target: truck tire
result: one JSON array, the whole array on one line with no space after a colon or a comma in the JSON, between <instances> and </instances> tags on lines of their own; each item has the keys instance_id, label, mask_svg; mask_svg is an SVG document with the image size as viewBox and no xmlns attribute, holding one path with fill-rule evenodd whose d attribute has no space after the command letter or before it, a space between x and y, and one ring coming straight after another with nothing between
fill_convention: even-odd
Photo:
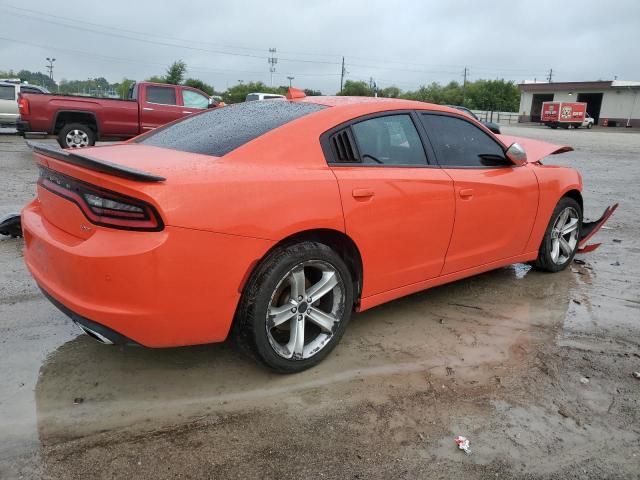
<instances>
[{"instance_id":1,"label":"truck tire","mask_svg":"<svg viewBox=\"0 0 640 480\"><path fill-rule=\"evenodd\" d=\"M58 143L63 148L82 148L95 145L96 135L95 133L88 125L79 123L73 123L64 125L58 134Z\"/></svg>"}]
</instances>

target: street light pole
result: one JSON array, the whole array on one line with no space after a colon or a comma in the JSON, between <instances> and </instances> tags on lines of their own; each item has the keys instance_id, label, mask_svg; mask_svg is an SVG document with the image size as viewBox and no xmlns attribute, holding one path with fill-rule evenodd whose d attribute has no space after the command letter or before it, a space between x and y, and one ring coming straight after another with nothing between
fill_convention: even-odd
<instances>
[{"instance_id":1,"label":"street light pole","mask_svg":"<svg viewBox=\"0 0 640 480\"><path fill-rule=\"evenodd\" d=\"M47 57L46 59L48 63L46 66L49 72L49 77L53 82L53 75L54 63L56 60L55 58L51 58Z\"/></svg>"},{"instance_id":2,"label":"street light pole","mask_svg":"<svg viewBox=\"0 0 640 480\"><path fill-rule=\"evenodd\" d=\"M291 76L287 76L288 81L289 79L290 89L292 86L292 80L296 77Z\"/></svg>"}]
</instances>

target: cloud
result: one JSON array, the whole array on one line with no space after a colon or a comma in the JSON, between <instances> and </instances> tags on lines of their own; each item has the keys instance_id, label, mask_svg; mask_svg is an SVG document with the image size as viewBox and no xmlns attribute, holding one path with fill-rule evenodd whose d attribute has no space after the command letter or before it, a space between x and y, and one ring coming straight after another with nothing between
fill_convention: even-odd
<instances>
[{"instance_id":1,"label":"cloud","mask_svg":"<svg viewBox=\"0 0 640 480\"><path fill-rule=\"evenodd\" d=\"M617 75L619 79L640 80L640 50L636 37L640 27L640 1L619 1L613 6L597 1L446 1L296 1L292 0L207 2L203 0L181 2L167 6L151 1L84 2L79 12L74 6L72 14L50 2L33 0L27 4L0 2L0 69L44 70L45 56L56 56L55 78L78 79L102 76L113 82L125 77L139 79L162 73L171 62L179 58L187 62L189 76L200 78L222 90L240 80L269 82L268 48L276 47L278 60L274 84L287 84L286 76L295 76L294 85L331 94L339 89L341 59L344 54L349 79L367 80L372 76L380 87L394 84L406 90L435 81L461 80L464 67L469 67L470 78L543 79L551 67L556 81L610 79Z\"/></svg>"}]
</instances>

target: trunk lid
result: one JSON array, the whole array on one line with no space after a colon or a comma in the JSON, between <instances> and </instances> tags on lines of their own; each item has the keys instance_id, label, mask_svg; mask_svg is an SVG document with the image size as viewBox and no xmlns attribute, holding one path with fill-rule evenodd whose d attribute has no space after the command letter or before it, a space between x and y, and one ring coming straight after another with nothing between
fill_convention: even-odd
<instances>
[{"instance_id":1,"label":"trunk lid","mask_svg":"<svg viewBox=\"0 0 640 480\"><path fill-rule=\"evenodd\" d=\"M125 143L70 151L37 144L31 144L38 163L42 168L41 176L47 173L61 174L107 192L115 193L150 205L156 210L166 224L166 215L171 209L171 198L168 194L168 185L189 184L209 175L215 167L217 157L195 154L136 144ZM93 224L74 199L65 198L38 184L38 195L43 215L47 221L64 231L78 238L86 239L93 235L101 226Z\"/></svg>"}]
</instances>

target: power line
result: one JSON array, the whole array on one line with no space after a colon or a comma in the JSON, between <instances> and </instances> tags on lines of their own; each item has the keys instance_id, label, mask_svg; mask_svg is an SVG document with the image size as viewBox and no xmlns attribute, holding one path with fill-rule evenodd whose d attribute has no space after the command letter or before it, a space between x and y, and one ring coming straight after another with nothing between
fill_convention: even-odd
<instances>
[{"instance_id":1,"label":"power line","mask_svg":"<svg viewBox=\"0 0 640 480\"><path fill-rule=\"evenodd\" d=\"M125 39L171 47L216 54L249 58L264 58L265 55L224 51L197 47L190 45L182 45L165 41L159 41L133 37L129 35L100 31L76 24L64 23L9 11L6 12L12 15L33 20L97 34L117 37ZM378 59L373 62L385 62L385 67L373 65L355 63L350 66L383 70L405 71L414 73L453 74L457 72L439 69L435 70L421 70L402 68L389 68L386 64L391 63L399 65L413 65L413 66L433 68L437 65L430 65L411 63L395 60L386 60ZM161 36L114 27L107 26L95 23L83 22L83 24L92 25L101 28L116 30L134 34L139 36L143 35L165 39L172 39L171 37ZM279 61L331 65L341 66L339 62L280 57ZM477 71L486 70L491 72L507 70L520 71L512 67L474 67ZM9 8L43 15L33 10L15 7L7 7ZM173 38L175 41L208 44L203 42ZM255 51L263 51L259 49L245 47L227 47ZM311 53L300 53L288 52L292 54L309 55L322 55ZM46 15L67 20L59 15ZM531 76L531 73L521 73L520 76ZM361 57L353 56L352 58L366 59L368 57ZM450 65L445 67L457 68L457 66Z\"/></svg>"}]
</instances>

